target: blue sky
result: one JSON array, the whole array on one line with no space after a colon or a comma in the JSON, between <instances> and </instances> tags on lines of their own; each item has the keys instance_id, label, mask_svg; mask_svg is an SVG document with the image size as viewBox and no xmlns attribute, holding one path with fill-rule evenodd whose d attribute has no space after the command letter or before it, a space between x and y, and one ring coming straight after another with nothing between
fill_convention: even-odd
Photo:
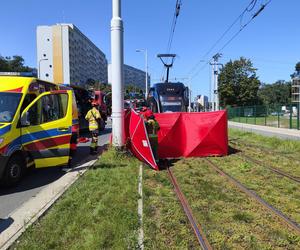
<instances>
[{"instance_id":1,"label":"blue sky","mask_svg":"<svg viewBox=\"0 0 300 250\"><path fill-rule=\"evenodd\" d=\"M63 22L74 24L102 50L110 62L110 36L111 0L53 0L49 1L27 0L11 0L1 2L0 31L0 54L4 56L21 55L25 58L26 64L36 67L36 25L50 25ZM284 1L274 0L222 51L223 55L219 62L225 63L232 59L236 59L243 56L252 60L260 80L268 84L280 79L289 80L297 61L300 61L300 41L298 16L299 16L300 0L288 0ZM203 56L240 14L250 2L250 0L201 0L182 0L181 12L178 18L171 52L178 54L170 78L185 78L193 75L192 82L193 95L198 94L209 94L210 69L202 63L195 67L200 60L204 59L209 60L231 37L240 27L239 21L211 53L205 59ZM134 51L138 48L147 48L149 56L149 66L152 82L161 77L162 71L162 65L156 54L166 52L167 46L176 0L122 0L122 16L124 23L124 41L125 63L144 70L144 55ZM242 23L246 23L248 19L266 0L258 0L255 9L244 16Z\"/></svg>"}]
</instances>

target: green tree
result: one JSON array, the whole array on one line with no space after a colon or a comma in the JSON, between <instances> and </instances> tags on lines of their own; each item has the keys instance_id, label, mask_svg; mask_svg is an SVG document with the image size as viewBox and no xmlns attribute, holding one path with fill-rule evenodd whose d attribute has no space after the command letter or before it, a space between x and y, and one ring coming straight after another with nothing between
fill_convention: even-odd
<instances>
[{"instance_id":1,"label":"green tree","mask_svg":"<svg viewBox=\"0 0 300 250\"><path fill-rule=\"evenodd\" d=\"M112 92L111 91L111 85L110 84L102 83L104 84L100 84L100 90L106 93Z\"/></svg>"},{"instance_id":2,"label":"green tree","mask_svg":"<svg viewBox=\"0 0 300 250\"><path fill-rule=\"evenodd\" d=\"M86 88L91 90L92 88L94 90L96 87L96 81L94 79L90 78L88 78L85 83L86 87Z\"/></svg>"},{"instance_id":3,"label":"green tree","mask_svg":"<svg viewBox=\"0 0 300 250\"><path fill-rule=\"evenodd\" d=\"M298 74L300 73L300 62L299 62L295 65L295 69Z\"/></svg>"},{"instance_id":4,"label":"green tree","mask_svg":"<svg viewBox=\"0 0 300 250\"><path fill-rule=\"evenodd\" d=\"M5 72L9 71L9 66L7 61L4 57L0 56L0 72Z\"/></svg>"},{"instance_id":5,"label":"green tree","mask_svg":"<svg viewBox=\"0 0 300 250\"><path fill-rule=\"evenodd\" d=\"M291 82L287 82L283 80L279 80L272 84L262 84L261 87L258 92L259 99L263 102L263 104L269 105L280 104L282 105L290 103L291 99Z\"/></svg>"},{"instance_id":6,"label":"green tree","mask_svg":"<svg viewBox=\"0 0 300 250\"><path fill-rule=\"evenodd\" d=\"M248 59L242 57L238 60L233 61L231 60L221 69L219 77L219 88L218 88L220 100L220 105L224 107L230 105L234 106L251 105L255 105L258 101L258 97L257 95L260 83L256 74L256 70L253 66L252 62Z\"/></svg>"},{"instance_id":7,"label":"green tree","mask_svg":"<svg viewBox=\"0 0 300 250\"><path fill-rule=\"evenodd\" d=\"M124 99L143 99L144 97L143 90L139 87L135 85L131 84L130 84L126 86L125 87L125 94Z\"/></svg>"},{"instance_id":8,"label":"green tree","mask_svg":"<svg viewBox=\"0 0 300 250\"><path fill-rule=\"evenodd\" d=\"M10 57L4 57L0 56L0 72L32 72L35 70L32 68L24 65L25 62L22 56L14 55L16 56Z\"/></svg>"}]
</instances>

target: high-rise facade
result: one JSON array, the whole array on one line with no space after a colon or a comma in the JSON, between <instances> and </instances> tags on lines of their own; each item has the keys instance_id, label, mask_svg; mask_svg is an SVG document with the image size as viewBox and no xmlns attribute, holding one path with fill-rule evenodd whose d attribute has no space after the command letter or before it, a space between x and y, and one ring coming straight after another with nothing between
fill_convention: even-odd
<instances>
[{"instance_id":1,"label":"high-rise facade","mask_svg":"<svg viewBox=\"0 0 300 250\"><path fill-rule=\"evenodd\" d=\"M51 26L37 26L37 64L39 78L45 80L57 83L73 84L84 85L88 79L92 79L101 83L107 83L107 60L105 54L98 48L73 24L58 24Z\"/></svg>"},{"instance_id":2,"label":"high-rise facade","mask_svg":"<svg viewBox=\"0 0 300 250\"><path fill-rule=\"evenodd\" d=\"M195 97L196 104L196 108L198 112L203 111L208 111L209 107L209 104L208 97L204 95L197 95L196 99Z\"/></svg>"},{"instance_id":3,"label":"high-rise facade","mask_svg":"<svg viewBox=\"0 0 300 250\"><path fill-rule=\"evenodd\" d=\"M141 70L125 64L123 69L124 73L124 84L125 86L132 85L137 87L143 90L145 90L146 78L146 72ZM111 83L111 64L108 64L108 83ZM150 77L148 73L148 88L150 85Z\"/></svg>"}]
</instances>

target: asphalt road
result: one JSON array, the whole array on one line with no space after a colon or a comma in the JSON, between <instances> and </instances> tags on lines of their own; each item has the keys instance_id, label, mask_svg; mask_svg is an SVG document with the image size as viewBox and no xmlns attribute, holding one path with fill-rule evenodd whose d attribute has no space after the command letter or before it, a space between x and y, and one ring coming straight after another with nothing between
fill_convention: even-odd
<instances>
[{"instance_id":1,"label":"asphalt road","mask_svg":"<svg viewBox=\"0 0 300 250\"><path fill-rule=\"evenodd\" d=\"M0 188L0 228L1 226L1 218L4 219L8 217L12 212L32 197L33 197L41 190L49 184L55 181L61 177L66 173L64 169L57 167L51 167L53 168L38 169L28 172L21 182L14 188ZM72 165L77 166L92 160L98 156L91 156L89 153L89 146L90 142L85 143L80 143L78 146L75 157L73 159ZM108 143L111 131L111 127L107 125L107 128L102 132L100 134L98 143L99 147L99 154L100 154L105 145Z\"/></svg>"}]
</instances>

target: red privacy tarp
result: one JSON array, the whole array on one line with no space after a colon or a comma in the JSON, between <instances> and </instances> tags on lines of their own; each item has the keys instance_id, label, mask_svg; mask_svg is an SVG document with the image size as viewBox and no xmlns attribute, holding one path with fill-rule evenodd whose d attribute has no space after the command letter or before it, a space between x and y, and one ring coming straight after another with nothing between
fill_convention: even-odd
<instances>
[{"instance_id":1,"label":"red privacy tarp","mask_svg":"<svg viewBox=\"0 0 300 250\"><path fill-rule=\"evenodd\" d=\"M157 113L155 116L160 126L160 130L158 134L158 150L159 158L199 157L204 156L218 156L227 155L228 151L227 117L226 111L219 111L215 112L187 113ZM153 169L159 169L154 159L145 127L143 119L133 110L125 112L125 129L124 134L126 143L128 147L137 158L150 165Z\"/></svg>"},{"instance_id":2,"label":"red privacy tarp","mask_svg":"<svg viewBox=\"0 0 300 250\"><path fill-rule=\"evenodd\" d=\"M156 170L158 170L158 167L154 158L152 151L147 133L143 119L133 110L132 110L131 114L129 127L130 141L131 145L130 147L135 156L142 161L149 164L150 166Z\"/></svg>"},{"instance_id":3,"label":"red privacy tarp","mask_svg":"<svg viewBox=\"0 0 300 250\"><path fill-rule=\"evenodd\" d=\"M218 112L176 113L164 113L154 114L160 126L160 130L158 134L159 146L158 153L160 158L198 157L205 156L218 156L227 155L228 151L227 112L225 111L216 111Z\"/></svg>"},{"instance_id":4,"label":"red privacy tarp","mask_svg":"<svg viewBox=\"0 0 300 250\"><path fill-rule=\"evenodd\" d=\"M158 170L158 166L154 158L151 148L148 136L146 131L145 124L142 117L137 113L133 110L129 111L128 110L125 112L124 127L124 133L126 145L137 158L142 161L151 166L153 169Z\"/></svg>"}]
</instances>

